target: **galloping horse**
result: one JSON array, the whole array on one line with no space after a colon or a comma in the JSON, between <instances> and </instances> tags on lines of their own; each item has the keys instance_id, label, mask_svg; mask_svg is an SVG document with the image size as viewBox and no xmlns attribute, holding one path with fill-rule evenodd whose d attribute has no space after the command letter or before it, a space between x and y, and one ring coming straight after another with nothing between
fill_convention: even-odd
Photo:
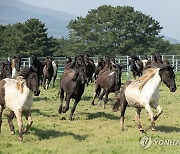
<instances>
[{"instance_id":1,"label":"galloping horse","mask_svg":"<svg viewBox=\"0 0 180 154\"><path fill-rule=\"evenodd\" d=\"M48 89L49 85L54 74L54 71L52 63L52 58L49 56L48 56L45 61L45 65L43 69L43 85L44 89Z\"/></svg>"},{"instance_id":2,"label":"galloping horse","mask_svg":"<svg viewBox=\"0 0 180 154\"><path fill-rule=\"evenodd\" d=\"M87 87L89 84L90 79L92 83L92 78L95 71L95 66L94 62L91 58L90 59L88 55L84 55L83 57L86 65L86 71L87 75L86 73L87 79Z\"/></svg>"},{"instance_id":3,"label":"galloping horse","mask_svg":"<svg viewBox=\"0 0 180 154\"><path fill-rule=\"evenodd\" d=\"M36 71L31 68L33 67L29 68L26 68L22 69L19 73L20 76L15 79L11 79L7 78L0 81L0 129L1 131L2 119L2 115L3 111L7 106L10 110L10 113L8 117L8 121L10 128L12 134L14 135L15 133L14 126L12 121L13 121L14 116L16 116L18 122L19 130L19 140L23 140L23 133L27 132L28 128L32 125L33 122L31 116L30 109L33 103L33 98L32 94L34 93L35 96L38 96L40 94L38 80L38 76ZM23 112L25 115L25 117L28 122L28 123L25 129L23 131L22 114Z\"/></svg>"},{"instance_id":4,"label":"galloping horse","mask_svg":"<svg viewBox=\"0 0 180 154\"><path fill-rule=\"evenodd\" d=\"M39 85L41 82L42 84L43 78L43 72L44 64L39 60L38 59L36 54L35 53L31 53L30 55L30 59L31 65L33 69L37 70L38 76Z\"/></svg>"},{"instance_id":5,"label":"galloping horse","mask_svg":"<svg viewBox=\"0 0 180 154\"><path fill-rule=\"evenodd\" d=\"M118 100L115 104L113 109L116 110L118 107L118 105L121 106L121 129L123 132L124 128L124 115L126 110L127 104L136 108L136 114L135 118L137 122L138 127L140 131L144 131L140 122L140 117L141 109L144 108L146 109L150 116L151 122L151 129L155 131L155 122L158 118L162 112L162 110L158 103L159 95L159 88L162 81L168 88L169 88L171 92L175 92L176 90L175 75L172 67L168 65L163 65L165 66L161 66L161 68L149 68L145 71L147 71L144 75L137 79L136 80L128 81L124 84L121 90ZM158 110L158 114L154 116L151 107Z\"/></svg>"},{"instance_id":6,"label":"galloping horse","mask_svg":"<svg viewBox=\"0 0 180 154\"><path fill-rule=\"evenodd\" d=\"M12 60L12 78L15 78L16 74L17 75L20 70L21 62L21 58L20 54L18 54L15 56L14 57Z\"/></svg>"},{"instance_id":7,"label":"galloping horse","mask_svg":"<svg viewBox=\"0 0 180 154\"><path fill-rule=\"evenodd\" d=\"M96 80L99 73L104 67L105 66L105 62L103 58L99 58L98 61L97 65L95 67L94 77L92 77Z\"/></svg>"},{"instance_id":8,"label":"galloping horse","mask_svg":"<svg viewBox=\"0 0 180 154\"><path fill-rule=\"evenodd\" d=\"M11 64L7 59L7 62L3 63L5 62L2 62L1 73L0 81L1 80L5 78L11 78L12 76L12 69Z\"/></svg>"},{"instance_id":9,"label":"galloping horse","mask_svg":"<svg viewBox=\"0 0 180 154\"><path fill-rule=\"evenodd\" d=\"M86 69L84 61L82 57L80 56L79 56L75 58L75 65L73 69L71 69L65 70L65 71L62 75L60 81L60 102L59 111L58 109L59 114L67 112L69 109L69 105L71 98L74 98L75 100L73 107L72 107L69 119L72 120L73 120L72 117L76 108L76 107L80 100L82 95L84 92L85 85L86 81ZM64 93L66 93L66 99L65 97L66 102L66 106L63 107Z\"/></svg>"},{"instance_id":10,"label":"galloping horse","mask_svg":"<svg viewBox=\"0 0 180 154\"><path fill-rule=\"evenodd\" d=\"M137 56L131 56L129 59L129 64L128 65L131 72L132 70L133 76L134 78L142 76L143 72L143 64Z\"/></svg>"},{"instance_id":11,"label":"galloping horse","mask_svg":"<svg viewBox=\"0 0 180 154\"><path fill-rule=\"evenodd\" d=\"M105 94L104 105L104 109L105 107L105 106L108 101L108 97L109 93L114 92L115 92L116 96L118 94L121 86L121 80L122 68L119 64L115 64L115 69L113 70L105 68L107 69L98 75L100 76L97 77L96 84L95 93L92 103L92 105L96 105L94 103L95 98L100 95L99 100L103 100L102 99ZM103 91L101 95L100 96L101 90L102 87L103 89Z\"/></svg>"}]
</instances>

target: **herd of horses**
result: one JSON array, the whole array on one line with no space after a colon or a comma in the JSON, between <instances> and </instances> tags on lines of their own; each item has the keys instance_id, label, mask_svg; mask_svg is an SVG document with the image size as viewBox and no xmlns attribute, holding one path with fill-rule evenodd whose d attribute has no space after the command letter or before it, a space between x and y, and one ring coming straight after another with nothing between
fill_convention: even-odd
<instances>
[{"instance_id":1,"label":"herd of horses","mask_svg":"<svg viewBox=\"0 0 180 154\"><path fill-rule=\"evenodd\" d=\"M154 56L153 60L148 60L146 56L142 61L136 55L129 58L129 68L132 72L134 78L133 80L129 80L122 84L121 80L122 70L122 65L116 62L115 57L107 56L103 58L99 58L98 63L96 63L87 55L80 55L73 58L67 57L65 62L64 71L60 77L59 86L59 90L60 104L58 110L59 114L67 112L69 109L71 99L75 100L68 119L73 120L73 115L77 106L80 101L85 89L89 84L91 82L95 81L95 92L91 104L95 106L95 100L98 96L101 101L104 96L104 110L108 100L109 93L115 93L115 102L112 109L114 112L120 110L121 131L124 131L124 117L127 106L132 106L136 108L136 115L135 117L139 131L144 131L144 130L140 122L140 115L142 108L146 109L150 116L151 124L151 129L155 131L155 122L162 112L162 109L158 103L160 82L162 82L169 88L172 93L176 91L175 75L173 69L168 60L162 60L162 57L158 55ZM30 56L31 67L24 68L20 68L21 60L21 56L18 54L13 57L12 61L8 60L6 62L2 62L0 80L0 129L2 124L2 113L6 106L11 110L8 116L8 122L12 134L15 134L14 130L13 119L16 116L19 128L19 140L23 140L23 133L25 133L33 123L30 110L33 102L33 94L37 97L40 93L39 87L42 86L48 90L51 80L53 87L57 76L58 63L53 59L55 58L49 56L44 59L38 59L36 54L33 53ZM23 113L28 123L25 129L23 128L22 117ZM154 116L151 107L158 110L158 114ZM15 96L17 99L13 100ZM62 103L65 101L65 105Z\"/></svg>"}]
</instances>

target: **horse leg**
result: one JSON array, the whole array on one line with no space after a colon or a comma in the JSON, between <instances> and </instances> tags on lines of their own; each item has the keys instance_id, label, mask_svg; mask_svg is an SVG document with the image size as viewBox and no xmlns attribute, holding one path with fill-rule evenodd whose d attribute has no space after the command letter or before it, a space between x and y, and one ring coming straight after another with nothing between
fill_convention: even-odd
<instances>
[{"instance_id":1,"label":"horse leg","mask_svg":"<svg viewBox=\"0 0 180 154\"><path fill-rule=\"evenodd\" d=\"M71 121L74 119L72 118L75 111L77 105L80 100L81 99L76 99L72 108L71 111L69 119Z\"/></svg>"},{"instance_id":2,"label":"horse leg","mask_svg":"<svg viewBox=\"0 0 180 154\"><path fill-rule=\"evenodd\" d=\"M64 92L63 88L61 88L60 97L60 105L58 111L59 115L60 114L62 113L62 109L64 97Z\"/></svg>"},{"instance_id":3,"label":"horse leg","mask_svg":"<svg viewBox=\"0 0 180 154\"><path fill-rule=\"evenodd\" d=\"M108 101L108 92L106 92L104 102L104 110L105 108L105 107Z\"/></svg>"},{"instance_id":4,"label":"horse leg","mask_svg":"<svg viewBox=\"0 0 180 154\"><path fill-rule=\"evenodd\" d=\"M94 102L96 97L99 96L100 92L101 92L101 88L100 85L96 85L95 93L94 96L93 100L91 104L94 106L95 106Z\"/></svg>"},{"instance_id":5,"label":"horse leg","mask_svg":"<svg viewBox=\"0 0 180 154\"><path fill-rule=\"evenodd\" d=\"M69 110L69 105L71 97L72 96L68 95L66 97L66 103L65 107L62 108L62 112L65 113Z\"/></svg>"},{"instance_id":6,"label":"horse leg","mask_svg":"<svg viewBox=\"0 0 180 154\"><path fill-rule=\"evenodd\" d=\"M127 104L127 101L123 101L122 103L121 101L121 112L120 121L121 127L121 131L124 131L124 116L128 102Z\"/></svg>"},{"instance_id":7,"label":"horse leg","mask_svg":"<svg viewBox=\"0 0 180 154\"><path fill-rule=\"evenodd\" d=\"M53 78L53 87L55 87L55 84L54 86L56 78L57 77L57 73L56 73Z\"/></svg>"},{"instance_id":8,"label":"horse leg","mask_svg":"<svg viewBox=\"0 0 180 154\"><path fill-rule=\"evenodd\" d=\"M17 110L16 112L15 110L15 113L17 120L19 128L19 141L22 141L23 139L23 128L22 115L22 111L21 110Z\"/></svg>"},{"instance_id":9,"label":"horse leg","mask_svg":"<svg viewBox=\"0 0 180 154\"><path fill-rule=\"evenodd\" d=\"M25 130L24 128L23 133L26 133L30 127L33 123L33 121L31 117L31 113L30 110L25 113L25 117L28 122L28 125L27 123Z\"/></svg>"},{"instance_id":10,"label":"horse leg","mask_svg":"<svg viewBox=\"0 0 180 154\"><path fill-rule=\"evenodd\" d=\"M152 107L157 110L158 110L158 112L154 117L154 121L156 121L163 111L161 107L160 107L158 103L154 103Z\"/></svg>"},{"instance_id":11,"label":"horse leg","mask_svg":"<svg viewBox=\"0 0 180 154\"><path fill-rule=\"evenodd\" d=\"M140 122L140 118L141 108L136 108L136 112L135 119L136 120L139 131L144 132L144 128L143 130L142 126Z\"/></svg>"},{"instance_id":12,"label":"horse leg","mask_svg":"<svg viewBox=\"0 0 180 154\"><path fill-rule=\"evenodd\" d=\"M8 122L10 129L12 135L16 134L15 133L13 122L13 119L15 115L13 111L10 111L9 115L8 116Z\"/></svg>"},{"instance_id":13,"label":"horse leg","mask_svg":"<svg viewBox=\"0 0 180 154\"><path fill-rule=\"evenodd\" d=\"M145 105L145 107L148 112L150 116L151 122L151 128L153 131L157 129L155 129L155 124L152 110L151 109L149 104Z\"/></svg>"},{"instance_id":14,"label":"horse leg","mask_svg":"<svg viewBox=\"0 0 180 154\"><path fill-rule=\"evenodd\" d=\"M1 130L2 120L2 115L4 107L1 105L0 106L0 132L1 134Z\"/></svg>"}]
</instances>

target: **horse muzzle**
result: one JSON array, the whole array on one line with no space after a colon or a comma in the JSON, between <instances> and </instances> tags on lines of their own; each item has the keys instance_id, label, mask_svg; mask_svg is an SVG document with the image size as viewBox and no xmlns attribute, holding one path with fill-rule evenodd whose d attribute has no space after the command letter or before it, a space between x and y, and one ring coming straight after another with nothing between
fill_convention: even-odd
<instances>
[{"instance_id":1,"label":"horse muzzle","mask_svg":"<svg viewBox=\"0 0 180 154\"><path fill-rule=\"evenodd\" d=\"M35 92L34 90L34 95L37 96L40 94L40 90L36 90Z\"/></svg>"},{"instance_id":2,"label":"horse muzzle","mask_svg":"<svg viewBox=\"0 0 180 154\"><path fill-rule=\"evenodd\" d=\"M176 85L175 87L171 87L170 90L171 92L175 92L176 90Z\"/></svg>"}]
</instances>

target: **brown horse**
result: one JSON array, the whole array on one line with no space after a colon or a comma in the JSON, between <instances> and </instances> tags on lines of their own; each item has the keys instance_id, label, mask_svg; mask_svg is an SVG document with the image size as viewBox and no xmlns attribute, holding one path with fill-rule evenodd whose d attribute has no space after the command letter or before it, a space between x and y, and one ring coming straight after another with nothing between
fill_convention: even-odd
<instances>
[{"instance_id":1,"label":"brown horse","mask_svg":"<svg viewBox=\"0 0 180 154\"><path fill-rule=\"evenodd\" d=\"M79 56L75 58L74 64L75 64L73 68L71 69L65 70L65 71L62 75L60 81L60 102L59 111L58 109L59 114L67 112L69 109L69 105L71 98L74 98L75 100L73 107L72 107L69 119L72 120L74 119L72 118L75 111L77 105L81 99L82 94L83 96L86 80L86 69L84 61L82 57L80 56ZM66 99L65 97L66 103L66 104L63 108L64 92L66 95Z\"/></svg>"},{"instance_id":2,"label":"brown horse","mask_svg":"<svg viewBox=\"0 0 180 154\"><path fill-rule=\"evenodd\" d=\"M104 109L105 107L105 106L108 101L108 97L109 93L114 92L116 93L114 94L118 94L121 86L121 80L122 68L119 64L115 64L114 68L116 69L112 70L108 68L107 68L102 72L101 72L97 78L96 83L95 93L92 103L92 105L96 105L94 103L95 98L100 95L99 99L101 100L105 94L104 105ZM103 89L103 91L101 95L100 96L101 90L102 87Z\"/></svg>"}]
</instances>

